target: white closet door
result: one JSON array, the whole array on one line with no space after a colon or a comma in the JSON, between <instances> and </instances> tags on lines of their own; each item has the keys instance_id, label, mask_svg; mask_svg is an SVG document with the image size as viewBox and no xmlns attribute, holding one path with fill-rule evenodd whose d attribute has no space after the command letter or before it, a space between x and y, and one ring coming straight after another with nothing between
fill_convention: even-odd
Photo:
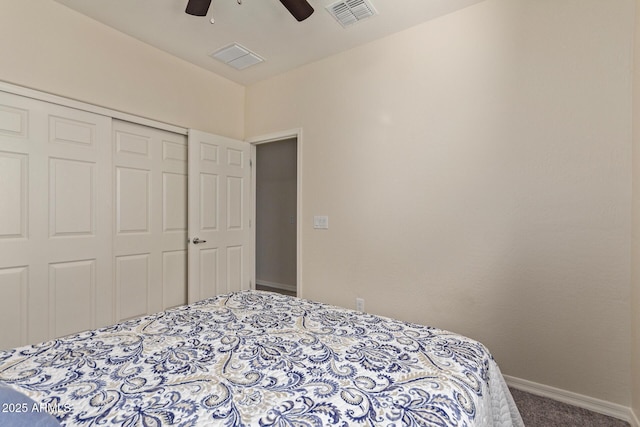
<instances>
[{"instance_id":1,"label":"white closet door","mask_svg":"<svg viewBox=\"0 0 640 427\"><path fill-rule=\"evenodd\" d=\"M255 271L253 236L250 225L252 208L251 189L250 144L240 141L190 129L188 138L189 152L189 201L188 205L189 219L189 265L188 302L193 302L223 293L251 288Z\"/></svg>"},{"instance_id":2,"label":"white closet door","mask_svg":"<svg viewBox=\"0 0 640 427\"><path fill-rule=\"evenodd\" d=\"M187 298L187 143L185 136L140 125L113 120L113 133L115 189L114 201L115 211L114 265L115 271L115 312L117 321L155 312L174 306L186 304Z\"/></svg>"},{"instance_id":3,"label":"white closet door","mask_svg":"<svg viewBox=\"0 0 640 427\"><path fill-rule=\"evenodd\" d=\"M0 337L0 350L110 324L113 320L111 255L112 249L111 197L112 191L110 139L111 118L0 92L0 323L2 330Z\"/></svg>"}]
</instances>

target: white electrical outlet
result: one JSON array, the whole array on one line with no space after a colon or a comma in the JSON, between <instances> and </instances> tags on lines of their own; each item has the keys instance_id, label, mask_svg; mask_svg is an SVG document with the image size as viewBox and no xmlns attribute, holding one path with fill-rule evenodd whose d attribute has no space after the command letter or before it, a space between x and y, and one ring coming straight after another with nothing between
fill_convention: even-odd
<instances>
[{"instance_id":1,"label":"white electrical outlet","mask_svg":"<svg viewBox=\"0 0 640 427\"><path fill-rule=\"evenodd\" d=\"M359 311L364 312L364 302L365 302L363 298L358 297L357 299L356 297L356 310Z\"/></svg>"}]
</instances>

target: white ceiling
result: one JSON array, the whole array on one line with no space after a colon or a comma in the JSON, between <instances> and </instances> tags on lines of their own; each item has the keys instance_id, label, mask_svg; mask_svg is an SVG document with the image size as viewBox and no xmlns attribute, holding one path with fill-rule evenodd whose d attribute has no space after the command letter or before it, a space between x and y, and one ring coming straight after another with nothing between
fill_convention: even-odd
<instances>
[{"instance_id":1,"label":"white ceiling","mask_svg":"<svg viewBox=\"0 0 640 427\"><path fill-rule=\"evenodd\" d=\"M207 17L197 17L184 14L187 0L55 0L58 2L107 25L196 65L244 85L248 85L303 65L368 42L468 6L483 0L370 0L379 14L346 28L342 27L325 8L336 0L308 0L315 10L314 15L302 22L296 21L278 0L242 0L242 5L235 0L213 0ZM215 51L234 42L239 43L264 58L266 62L241 70L236 70L208 56ZM215 17L214 25L209 21Z\"/></svg>"}]
</instances>

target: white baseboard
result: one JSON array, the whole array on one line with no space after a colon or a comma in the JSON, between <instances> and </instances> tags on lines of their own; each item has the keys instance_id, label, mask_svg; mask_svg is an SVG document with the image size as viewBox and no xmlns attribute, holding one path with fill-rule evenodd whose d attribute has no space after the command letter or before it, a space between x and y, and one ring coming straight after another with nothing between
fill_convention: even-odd
<instances>
[{"instance_id":1,"label":"white baseboard","mask_svg":"<svg viewBox=\"0 0 640 427\"><path fill-rule=\"evenodd\" d=\"M296 292L297 290L295 285L285 284L273 282L257 279L256 281L256 285L259 285L287 291L292 292Z\"/></svg>"},{"instance_id":2,"label":"white baseboard","mask_svg":"<svg viewBox=\"0 0 640 427\"><path fill-rule=\"evenodd\" d=\"M632 427L640 427L639 421L635 413L628 407L561 389L506 375L504 377L507 385L516 389L540 396L545 397L602 414L626 421L630 423Z\"/></svg>"}]
</instances>

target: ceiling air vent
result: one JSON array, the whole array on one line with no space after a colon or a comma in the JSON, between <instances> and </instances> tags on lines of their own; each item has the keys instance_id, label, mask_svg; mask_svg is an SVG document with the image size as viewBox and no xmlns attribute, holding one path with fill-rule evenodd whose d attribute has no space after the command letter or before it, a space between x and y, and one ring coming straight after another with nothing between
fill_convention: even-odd
<instances>
[{"instance_id":1,"label":"ceiling air vent","mask_svg":"<svg viewBox=\"0 0 640 427\"><path fill-rule=\"evenodd\" d=\"M236 43L222 48L211 54L212 57L236 69L241 70L264 61L264 59L258 55L252 52L248 49Z\"/></svg>"},{"instance_id":2,"label":"ceiling air vent","mask_svg":"<svg viewBox=\"0 0 640 427\"><path fill-rule=\"evenodd\" d=\"M328 6L327 9L336 20L344 27L346 27L377 14L377 12L373 6L366 0L343 0Z\"/></svg>"}]
</instances>

